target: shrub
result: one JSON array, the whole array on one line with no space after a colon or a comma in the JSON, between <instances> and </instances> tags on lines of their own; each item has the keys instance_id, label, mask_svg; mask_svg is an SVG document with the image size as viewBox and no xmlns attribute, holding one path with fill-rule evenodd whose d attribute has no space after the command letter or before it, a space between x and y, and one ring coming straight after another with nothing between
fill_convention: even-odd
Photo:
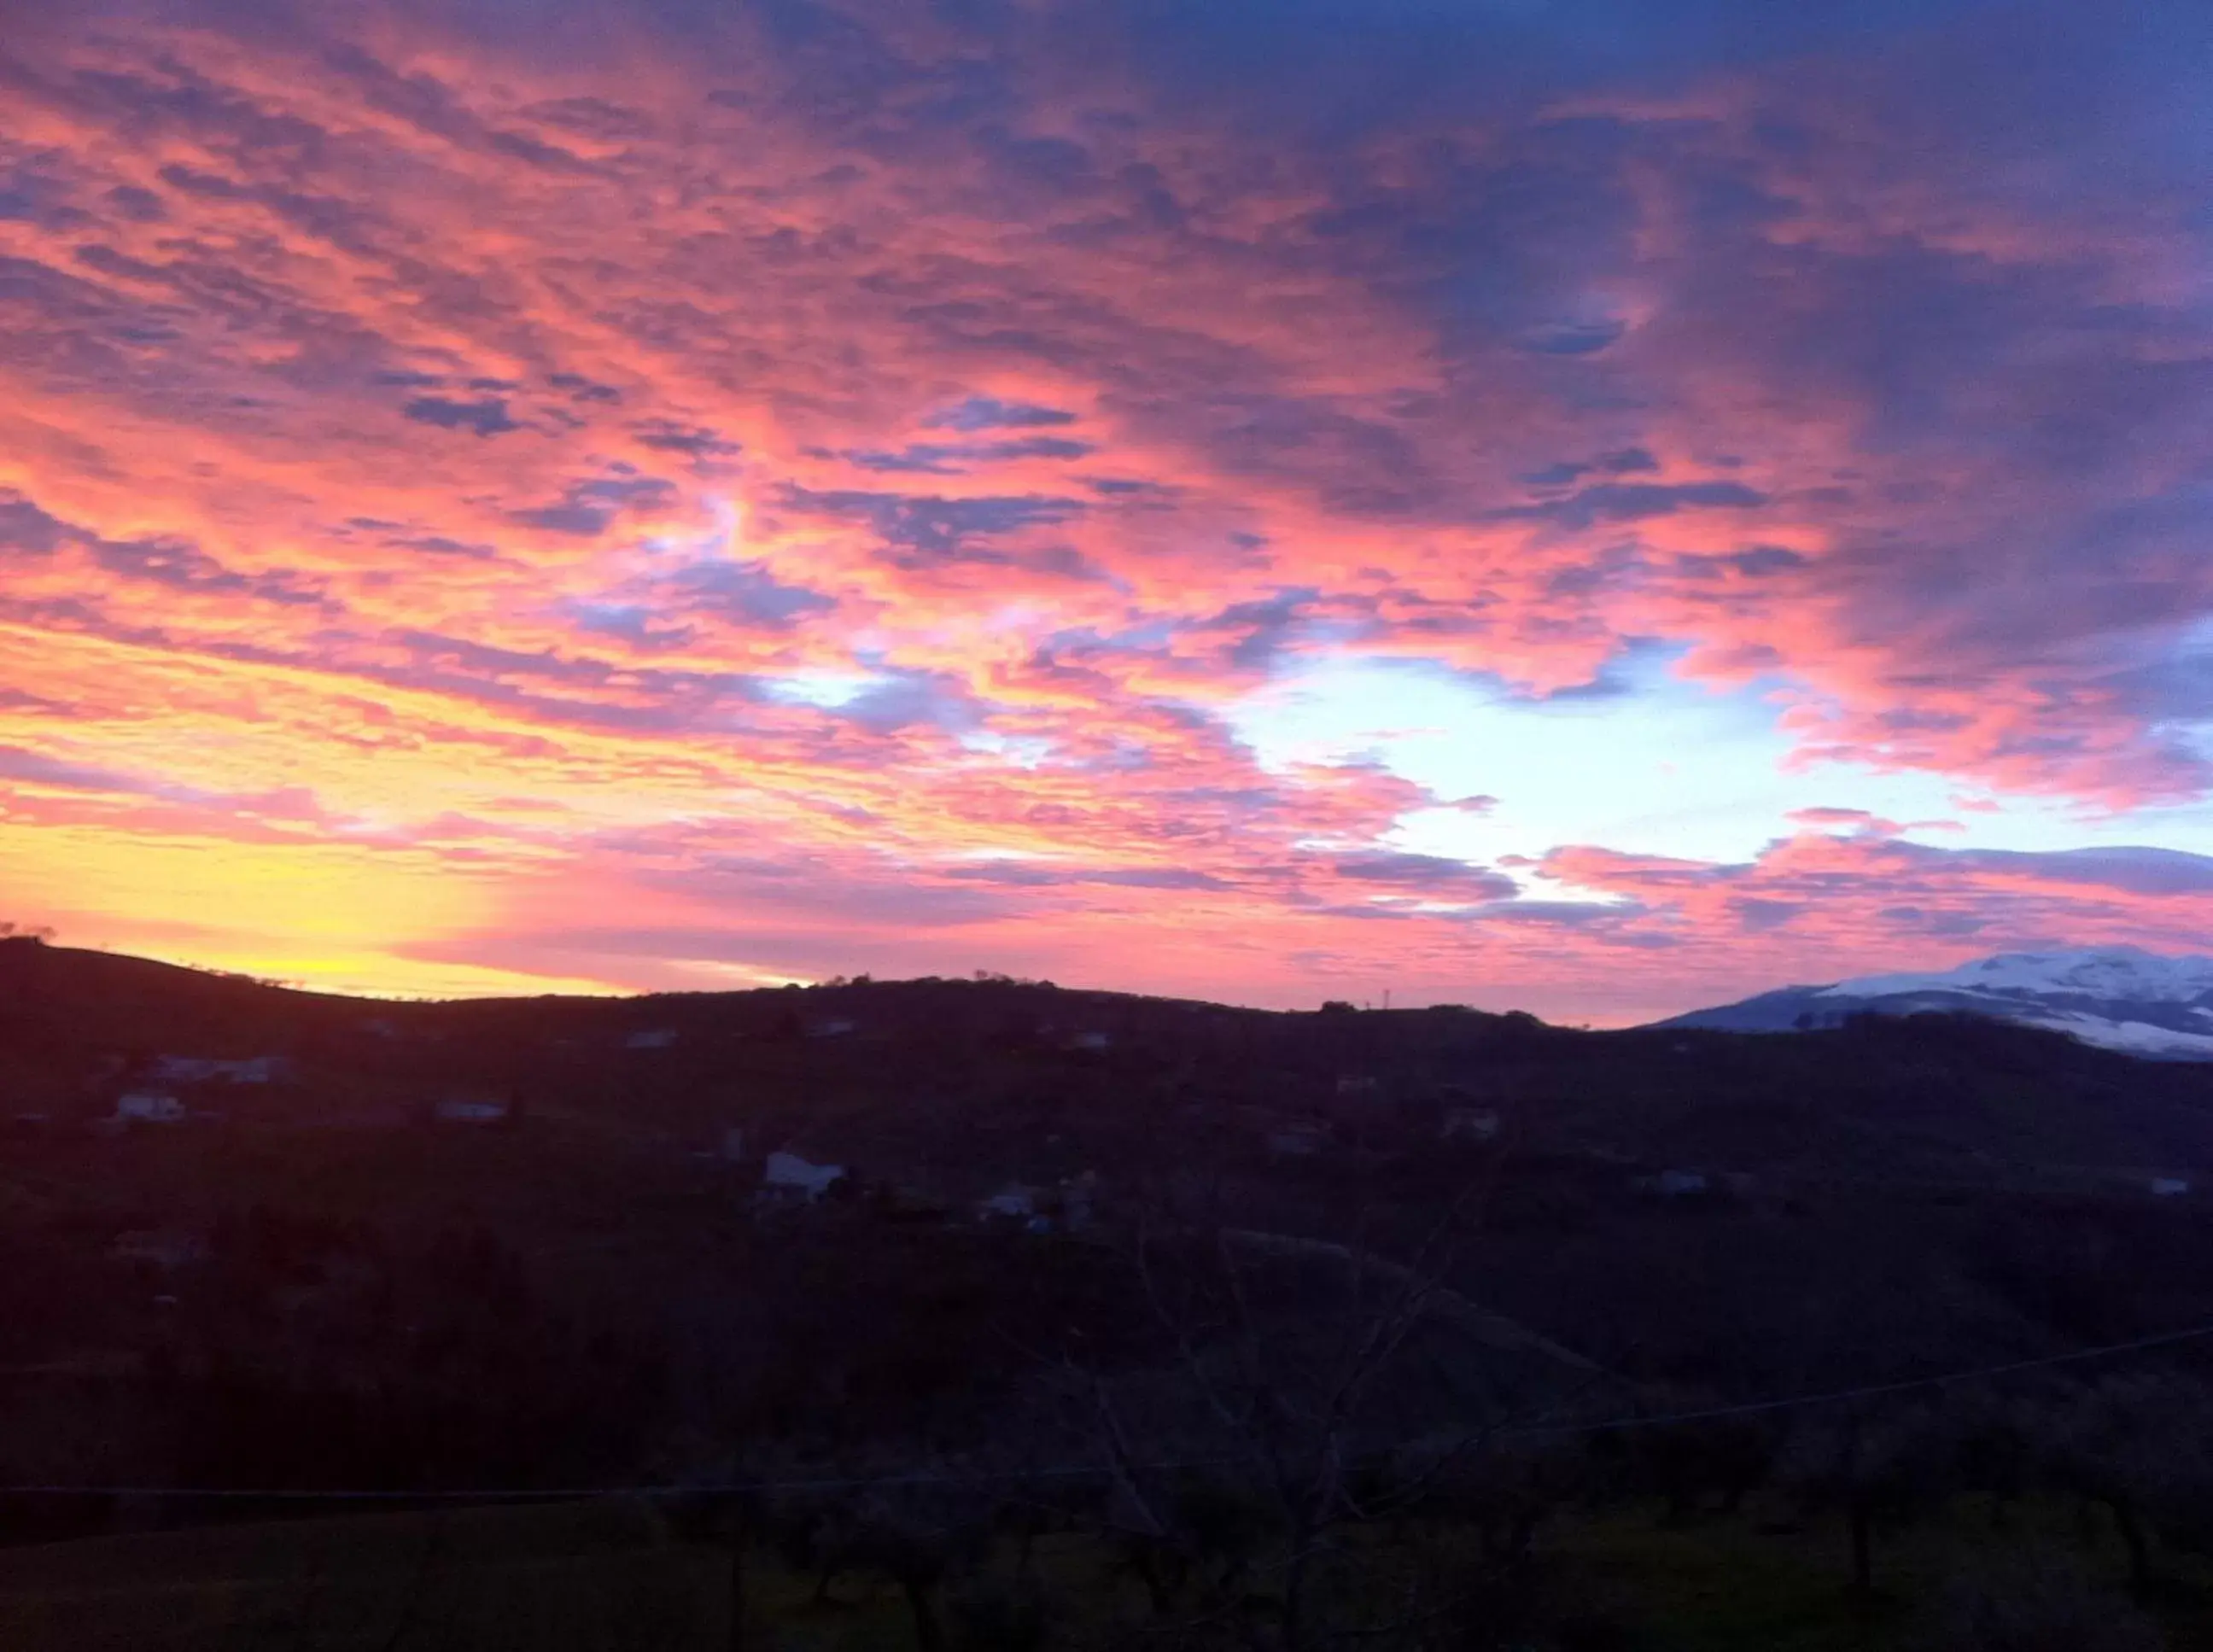
<instances>
[{"instance_id":1,"label":"shrub","mask_svg":"<svg viewBox=\"0 0 2213 1652\"><path fill-rule=\"evenodd\" d=\"M2154 1622L2120 1596L2095 1587L2069 1563L2052 1556L2032 1554L1990 1573L1960 1580L1948 1593L1921 1643L1934 1652L2158 1652L2167 1643Z\"/></svg>"}]
</instances>

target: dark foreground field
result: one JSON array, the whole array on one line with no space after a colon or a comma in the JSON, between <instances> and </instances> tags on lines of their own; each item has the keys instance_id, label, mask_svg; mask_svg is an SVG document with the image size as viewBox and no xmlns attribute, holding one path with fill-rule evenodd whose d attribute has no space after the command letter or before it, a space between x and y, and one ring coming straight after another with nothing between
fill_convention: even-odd
<instances>
[{"instance_id":1,"label":"dark foreground field","mask_svg":"<svg viewBox=\"0 0 2213 1652\"><path fill-rule=\"evenodd\" d=\"M21 1652L419 1652L442 1648L497 1652L914 1652L917 1628L906 1598L887 1576L857 1569L820 1594L817 1574L759 1545L745 1555L742 1632L734 1632L731 1549L684 1533L652 1503L625 1502L343 1516L113 1537L0 1551L0 1645ZM2152 1646L2213 1647L2213 1566L2175 1562L2144 1609L2127 1600L2127 1555L2110 1532L2085 1531L2069 1509L2046 1503L2012 1511L2007 1529L1993 1532L1987 1509L1961 1501L1887 1545L1875 1594L1851 1590L1842 1527L1755 1504L1734 1516L1672 1521L1655 1506L1572 1517L1545 1533L1527 1645L1662 1652L1855 1652L1966 1645L2049 1649ZM1215 1643L1197 1594L1179 1611L1155 1616L1140 1584L1094 1537L1045 1535L1023 1557L1009 1539L933 1601L949 1652L997 1652L1050 1643L1078 1648ZM1990 1602L2017 1620L2013 1634L1971 1639L1959 1626Z\"/></svg>"},{"instance_id":2,"label":"dark foreground field","mask_svg":"<svg viewBox=\"0 0 2213 1652\"><path fill-rule=\"evenodd\" d=\"M2160 1065L1960 1017L1869 1021L1802 1035L1573 1032L1460 1009L1282 1015L980 978L653 998L395 1005L325 997L86 952L0 942L0 1648L877 1648L930 1652L1608 1652L1608 1649L1951 1649L1953 1652L2135 1652L2213 1645L2213 1066ZM722 1493L578 1499L560 1489L677 1485ZM164 1497L28 1494L53 1486L158 1488Z\"/></svg>"}]
</instances>

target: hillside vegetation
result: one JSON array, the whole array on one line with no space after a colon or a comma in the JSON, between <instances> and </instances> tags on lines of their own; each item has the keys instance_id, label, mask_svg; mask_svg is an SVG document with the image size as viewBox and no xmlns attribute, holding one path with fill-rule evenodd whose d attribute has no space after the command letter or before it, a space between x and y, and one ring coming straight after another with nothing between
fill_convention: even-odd
<instances>
[{"instance_id":1,"label":"hillside vegetation","mask_svg":"<svg viewBox=\"0 0 2213 1652\"><path fill-rule=\"evenodd\" d=\"M2212 1338L2168 1339L2213 1320L2213 1068L2143 1063L2032 1030L1955 1017L1860 1021L1798 1036L1568 1031L1460 1009L1281 1014L973 978L632 998L370 1003L17 940L0 944L0 1534L29 1547L0 1588L10 1646L113 1613L118 1644L688 1645L751 1625L771 1643L1035 1648L1159 1641L1301 1652L1326 1646L2194 1645L2213 1484ZM364 1525L333 1492L387 1495L395 1511ZM1985 1595L2064 1625L2009 1628ZM2069 1612L2127 1640L2065 1640ZM470 1509L538 1491L558 1507Z\"/></svg>"}]
</instances>

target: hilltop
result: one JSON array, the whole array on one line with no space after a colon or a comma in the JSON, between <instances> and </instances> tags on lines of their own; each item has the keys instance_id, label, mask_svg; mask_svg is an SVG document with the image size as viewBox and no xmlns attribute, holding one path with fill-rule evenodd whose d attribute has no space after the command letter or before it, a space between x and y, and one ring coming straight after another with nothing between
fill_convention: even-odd
<instances>
[{"instance_id":1,"label":"hilltop","mask_svg":"<svg viewBox=\"0 0 2213 1652\"><path fill-rule=\"evenodd\" d=\"M2169 956L2126 946L2064 952L2003 954L1941 972L1877 974L1820 986L1794 986L1669 1019L1659 1026L1751 1032L1789 1032L1832 1027L1857 1015L1967 1014L2058 1032L2092 1045L2163 1060L2213 1061L2213 959Z\"/></svg>"},{"instance_id":2,"label":"hilltop","mask_svg":"<svg viewBox=\"0 0 2213 1652\"><path fill-rule=\"evenodd\" d=\"M1011 1472L1101 1460L1088 1411L1112 1397L1160 1455L1212 1460L1223 1448L1191 1374L1227 1358L1266 1417L1321 1417L1332 1350L1390 1349L1328 1445L1364 1463L1499 1419L1640 1414L2033 1361L2213 1321L2213 1065L2152 1062L1975 1015L1856 1016L1791 1037L1679 1028L1588 1033L1465 1009L1265 1011L988 979L851 983L727 993L399 1003L320 995L97 953L0 942L0 1484L436 1489L680 1483L760 1465L841 1484L947 1461ZM109 1530L125 1503L0 1498L0 1538ZM1698 1469L1731 1484L1734 1443Z\"/></svg>"},{"instance_id":3,"label":"hilltop","mask_svg":"<svg viewBox=\"0 0 2213 1652\"><path fill-rule=\"evenodd\" d=\"M622 1133L712 1146L727 1125L898 1156L945 1127L979 1157L999 1153L1013 1174L1064 1138L1109 1156L1247 1146L1298 1126L1344 1141L1440 1135L1479 1114L1525 1154L1606 1155L1619 1162L1811 1176L2042 1178L2213 1167L2213 1070L2134 1060L2054 1032L1969 1015L1874 1015L1851 1012L1887 999L1832 990L1826 1024L1786 1040L1675 1022L1622 1032L1585 1032L1459 1008L1283 1012L1073 989L1001 978L867 981L725 992L397 1003L311 993L126 956L0 941L0 1050L17 1108L94 1117L158 1056L223 1061L282 1058L284 1083L224 1089L230 1111L295 1127L334 1125L462 1094L504 1096Z\"/></svg>"}]
</instances>

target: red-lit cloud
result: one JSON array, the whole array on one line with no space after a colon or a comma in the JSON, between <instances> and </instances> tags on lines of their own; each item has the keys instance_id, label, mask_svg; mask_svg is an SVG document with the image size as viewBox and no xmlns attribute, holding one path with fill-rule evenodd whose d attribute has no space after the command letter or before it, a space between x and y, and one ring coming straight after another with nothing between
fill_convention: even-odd
<instances>
[{"instance_id":1,"label":"red-lit cloud","mask_svg":"<svg viewBox=\"0 0 2213 1652\"><path fill-rule=\"evenodd\" d=\"M471 990L538 978L632 984L981 965L1287 1003L1364 982L1614 1018L1730 989L2044 938L2190 939L2207 913L2183 863L1921 849L1873 811L1830 810L1746 867L1658 863L1621 844L1501 869L1405 849L1396 828L1434 798L1378 761L1268 768L1234 735L1228 710L1281 673L1335 654L1430 662L1534 695L1575 688L1655 639L1699 682L1769 684L1801 762L1931 771L1984 791L2122 808L2199 796L2213 561L2204 555L2213 401L2201 178L2170 142L2192 88L2159 70L2160 14L2100 59L2067 18L2013 19L2002 61L1976 8L1879 40L1694 5L1698 30L1623 20L1613 46L1326 5L1276 28L1242 4L1179 22L1118 7L938 17L903 8L663 4L611 27L605 8L381 5L303 21L241 3L69 17L0 46L0 895L79 937L393 990ZM1272 58L1232 74L1224 52L1265 36ZM2061 96L2020 64L2067 64Z\"/></svg>"}]
</instances>

